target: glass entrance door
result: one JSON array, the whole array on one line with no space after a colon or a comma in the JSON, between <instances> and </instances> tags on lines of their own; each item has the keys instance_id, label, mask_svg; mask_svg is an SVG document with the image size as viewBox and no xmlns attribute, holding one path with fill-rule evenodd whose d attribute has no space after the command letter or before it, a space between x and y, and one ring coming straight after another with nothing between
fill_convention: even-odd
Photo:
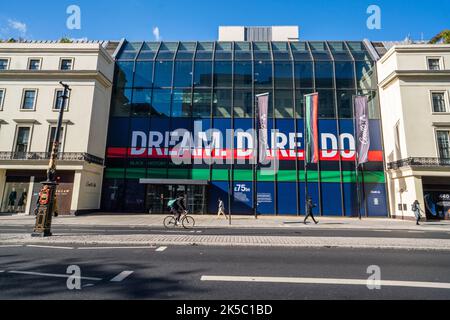
<instances>
[{"instance_id":1,"label":"glass entrance door","mask_svg":"<svg viewBox=\"0 0 450 320\"><path fill-rule=\"evenodd\" d=\"M206 214L206 186L182 185L147 185L146 206L147 212L151 214L168 214L170 213L167 206L168 202L181 194L186 198L186 206L191 214Z\"/></svg>"}]
</instances>

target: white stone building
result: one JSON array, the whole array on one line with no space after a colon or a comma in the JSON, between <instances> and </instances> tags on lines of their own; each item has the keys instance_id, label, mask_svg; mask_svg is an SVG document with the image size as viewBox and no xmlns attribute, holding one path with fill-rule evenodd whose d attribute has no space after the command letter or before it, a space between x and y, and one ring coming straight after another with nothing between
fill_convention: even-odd
<instances>
[{"instance_id":1,"label":"white stone building","mask_svg":"<svg viewBox=\"0 0 450 320\"><path fill-rule=\"evenodd\" d=\"M395 45L378 61L378 70L384 141L391 215L395 218L413 218L411 204L417 199L429 220L449 218L450 202L450 103L449 99L450 89L450 45Z\"/></svg>"},{"instance_id":2,"label":"white stone building","mask_svg":"<svg viewBox=\"0 0 450 320\"><path fill-rule=\"evenodd\" d=\"M34 42L30 43L0 43L0 212L10 212L22 214L29 214L33 213L41 181L45 180L52 139L55 129L61 102L60 96L63 91L59 81L67 83L72 89L64 117L61 146L57 168L59 181L58 194L58 203L60 214L75 214L100 208L105 149L114 67L114 61L108 49L108 43L77 43Z\"/></svg>"}]
</instances>

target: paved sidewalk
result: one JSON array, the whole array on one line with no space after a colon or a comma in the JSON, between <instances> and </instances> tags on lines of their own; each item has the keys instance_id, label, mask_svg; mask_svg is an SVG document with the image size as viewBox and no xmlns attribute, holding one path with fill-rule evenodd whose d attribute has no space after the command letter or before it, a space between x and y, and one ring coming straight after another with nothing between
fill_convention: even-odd
<instances>
[{"instance_id":1,"label":"paved sidewalk","mask_svg":"<svg viewBox=\"0 0 450 320\"><path fill-rule=\"evenodd\" d=\"M292 228L305 229L303 228L346 230L352 229L361 230L394 230L417 231L437 231L450 232L450 221L430 222L425 222L420 226L416 226L413 221L406 221L390 219L366 218L360 220L356 218L317 218L321 222L317 225L310 224L306 225L303 224L303 217L291 217L287 216L269 217L260 217L256 219L252 216L232 216L232 223L230 227L229 221L224 218L219 219L213 215L207 215L205 216L195 216L196 224L196 228L247 228L256 229L260 228L264 229L277 228ZM64 217L54 218L53 225L70 226L84 226L147 227L162 227L165 215L119 215L98 214L75 217ZM35 222L35 216L0 216L0 226L33 226Z\"/></svg>"},{"instance_id":2,"label":"paved sidewalk","mask_svg":"<svg viewBox=\"0 0 450 320\"><path fill-rule=\"evenodd\" d=\"M335 237L297 237L275 236L228 236L206 235L169 235L165 234L157 235L82 235L73 236L61 235L56 235L50 238L33 238L29 235L19 234L8 234L6 235L0 235L0 247L11 245L25 245L29 244L49 246L59 245L72 246L112 246L190 246L194 245L201 246L249 247L287 247L310 248L364 248L381 249L432 250L450 251L450 240L434 239L367 238Z\"/></svg>"}]
</instances>

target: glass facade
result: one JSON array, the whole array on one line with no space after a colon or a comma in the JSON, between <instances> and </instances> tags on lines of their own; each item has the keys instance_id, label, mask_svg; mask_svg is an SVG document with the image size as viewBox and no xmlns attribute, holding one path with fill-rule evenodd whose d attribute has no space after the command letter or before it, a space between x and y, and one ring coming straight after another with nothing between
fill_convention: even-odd
<instances>
[{"instance_id":1,"label":"glass facade","mask_svg":"<svg viewBox=\"0 0 450 320\"><path fill-rule=\"evenodd\" d=\"M149 186L140 183L140 179L176 179L208 181L203 213L217 213L217 202L220 197L234 214L289 215L305 215L305 186L307 182L310 195L318 205L316 214L327 216L358 216L353 108L352 104L353 96L365 93L369 98L371 140L370 161L360 170L359 183L364 200L360 208L362 216L387 216L386 191L376 70L375 63L362 42L145 42L124 44L117 57L108 140L102 210L118 211L149 212ZM236 136L231 135L231 148L224 147L230 133L243 132L256 127L255 95L269 93L269 130L275 138L269 145L281 144L279 168L269 175L250 161L239 161L239 152L251 146L241 146ZM305 181L303 151L303 110L304 94L319 92L319 139L321 158L319 163L308 167L308 181ZM187 164L176 165L170 155L177 142L184 141L180 136L174 138L172 133L179 128L192 135L199 131L216 144L210 148L220 150L220 156L209 154L210 158L222 158L223 162L193 161ZM193 154L192 159L198 158L199 154Z\"/></svg>"}]
</instances>

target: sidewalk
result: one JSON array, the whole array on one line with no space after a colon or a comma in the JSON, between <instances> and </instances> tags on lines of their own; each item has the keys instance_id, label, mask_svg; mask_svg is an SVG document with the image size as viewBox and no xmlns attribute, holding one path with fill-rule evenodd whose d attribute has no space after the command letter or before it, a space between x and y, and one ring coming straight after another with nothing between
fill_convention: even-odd
<instances>
[{"instance_id":1,"label":"sidewalk","mask_svg":"<svg viewBox=\"0 0 450 320\"><path fill-rule=\"evenodd\" d=\"M413 221L408 221L380 218L364 218L360 220L356 218L318 218L320 223L317 225L309 224L304 226L303 221L304 217L274 216L261 216L257 219L253 216L232 216L231 227L229 221L222 217L219 219L214 215L194 215L196 222L196 228L218 228L267 229L292 228L305 229L303 228L346 230L356 229L357 230L391 230L414 231L437 231L450 232L450 221L430 222L425 222L420 226L416 226ZM158 228L163 227L163 221L166 215L120 215L97 214L74 217L59 217L53 219L53 225L66 226L133 227L149 227ZM0 216L0 226L33 226L35 222L35 216Z\"/></svg>"}]
</instances>

